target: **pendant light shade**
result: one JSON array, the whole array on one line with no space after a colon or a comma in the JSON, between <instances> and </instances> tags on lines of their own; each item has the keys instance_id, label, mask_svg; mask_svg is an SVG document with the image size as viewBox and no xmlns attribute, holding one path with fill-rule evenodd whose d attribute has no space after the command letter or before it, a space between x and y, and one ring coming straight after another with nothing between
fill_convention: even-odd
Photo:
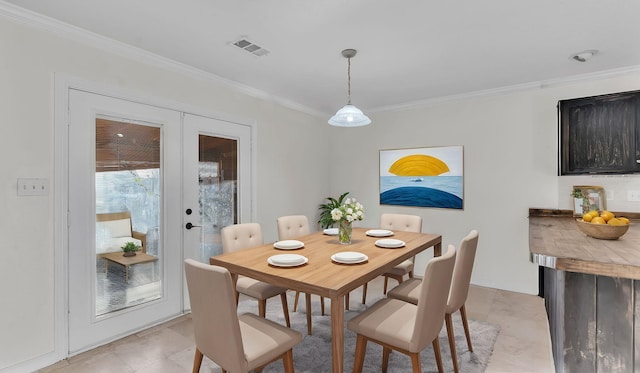
<instances>
[{"instance_id":1,"label":"pendant light shade","mask_svg":"<svg viewBox=\"0 0 640 373\"><path fill-rule=\"evenodd\" d=\"M367 125L371 123L370 118L363 114L363 112L355 106L351 104L347 104L339 110L337 112L334 116L329 119L328 123L335 126L344 127L355 127Z\"/></svg>"},{"instance_id":2,"label":"pendant light shade","mask_svg":"<svg viewBox=\"0 0 640 373\"><path fill-rule=\"evenodd\" d=\"M342 56L348 59L348 103L338 111L334 116L329 119L328 123L331 125L341 127L357 127L367 125L371 123L371 120L359 109L355 106L351 104L350 85L351 76L350 75L350 59L356 55L357 51L354 49L346 49L342 51Z\"/></svg>"}]
</instances>

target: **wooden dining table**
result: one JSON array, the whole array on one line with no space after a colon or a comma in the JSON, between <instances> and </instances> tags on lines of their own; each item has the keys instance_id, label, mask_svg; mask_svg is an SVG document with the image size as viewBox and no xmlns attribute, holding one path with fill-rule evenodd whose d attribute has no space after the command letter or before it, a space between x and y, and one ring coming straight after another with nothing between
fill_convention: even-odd
<instances>
[{"instance_id":1,"label":"wooden dining table","mask_svg":"<svg viewBox=\"0 0 640 373\"><path fill-rule=\"evenodd\" d=\"M398 248L382 248L375 245L376 241L382 238L368 236L365 228L353 228L351 244L341 244L336 236L325 235L322 231L296 238L304 243L304 247L293 250L284 250L276 249L273 243L235 252L210 257L210 264L227 268L236 279L238 275L246 276L285 288L330 298L331 302L332 358L333 372L341 373L344 369L344 325L345 295L381 275L402 262L431 247L435 256L441 256L441 236L437 234L406 232L396 231L390 238L405 241L405 246ZM304 255L308 260L306 264L293 267L276 267L266 261L271 256L284 253ZM368 257L367 261L357 264L342 264L332 261L331 255L346 251L362 253Z\"/></svg>"}]
</instances>

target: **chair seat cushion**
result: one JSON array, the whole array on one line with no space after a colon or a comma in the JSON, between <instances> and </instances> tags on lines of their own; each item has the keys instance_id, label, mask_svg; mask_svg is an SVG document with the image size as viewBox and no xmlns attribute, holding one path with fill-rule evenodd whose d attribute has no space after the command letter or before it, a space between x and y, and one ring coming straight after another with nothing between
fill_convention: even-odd
<instances>
[{"instance_id":1,"label":"chair seat cushion","mask_svg":"<svg viewBox=\"0 0 640 373\"><path fill-rule=\"evenodd\" d=\"M412 278L403 282L399 285L394 288L387 293L387 297L400 300L417 305L421 289L422 279Z\"/></svg>"},{"instance_id":2,"label":"chair seat cushion","mask_svg":"<svg viewBox=\"0 0 640 373\"><path fill-rule=\"evenodd\" d=\"M243 346L249 370L256 368L266 364L280 356L302 340L302 336L299 332L283 326L267 319L262 318L254 314L247 313L239 316L240 328Z\"/></svg>"},{"instance_id":3,"label":"chair seat cushion","mask_svg":"<svg viewBox=\"0 0 640 373\"><path fill-rule=\"evenodd\" d=\"M386 272L385 275L390 274L388 275L397 276L404 276L404 275L409 273L409 272L413 271L414 266L413 262L409 260L405 260L405 261L392 268L392 269Z\"/></svg>"},{"instance_id":4,"label":"chair seat cushion","mask_svg":"<svg viewBox=\"0 0 640 373\"><path fill-rule=\"evenodd\" d=\"M414 330L415 321L417 310L417 306L413 304L394 299L387 298L376 303L370 308L353 318L348 322L347 327L354 332L375 340L401 348L411 352L420 352L411 350L411 342Z\"/></svg>"},{"instance_id":5,"label":"chair seat cushion","mask_svg":"<svg viewBox=\"0 0 640 373\"><path fill-rule=\"evenodd\" d=\"M251 297L256 299L261 300L267 299L280 294L286 291L286 289L267 283L260 281L247 277L242 276L238 278L236 286L236 290L240 293Z\"/></svg>"}]
</instances>

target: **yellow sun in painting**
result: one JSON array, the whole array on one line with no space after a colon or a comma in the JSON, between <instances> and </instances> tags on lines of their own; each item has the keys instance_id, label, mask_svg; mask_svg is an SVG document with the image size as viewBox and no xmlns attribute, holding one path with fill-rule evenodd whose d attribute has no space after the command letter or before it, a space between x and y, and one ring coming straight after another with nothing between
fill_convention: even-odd
<instances>
[{"instance_id":1,"label":"yellow sun in painting","mask_svg":"<svg viewBox=\"0 0 640 373\"><path fill-rule=\"evenodd\" d=\"M437 158L426 155L409 155L411 156L406 156L399 159L394 162L389 169L389 172L399 176L436 176L449 171L447 164Z\"/></svg>"}]
</instances>

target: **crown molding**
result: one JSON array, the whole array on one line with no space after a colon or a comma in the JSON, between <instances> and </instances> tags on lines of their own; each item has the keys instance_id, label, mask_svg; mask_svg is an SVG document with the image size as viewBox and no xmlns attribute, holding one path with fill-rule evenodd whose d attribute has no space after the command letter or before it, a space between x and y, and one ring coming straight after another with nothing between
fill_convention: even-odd
<instances>
[{"instance_id":1,"label":"crown molding","mask_svg":"<svg viewBox=\"0 0 640 373\"><path fill-rule=\"evenodd\" d=\"M219 76L168 58L163 57L145 50L63 22L59 20L28 10L7 2L0 0L0 16L56 35L60 37L72 40L83 44L87 46L115 54L142 63L177 73L186 75L195 79L224 85L252 97L278 104L287 108L317 117L325 117L327 114L289 100L276 96L263 91Z\"/></svg>"},{"instance_id":2,"label":"crown molding","mask_svg":"<svg viewBox=\"0 0 640 373\"><path fill-rule=\"evenodd\" d=\"M623 68L614 69L553 79L527 83L465 93L454 95L438 97L396 105L386 106L368 110L371 113L403 110L410 109L433 106L441 104L469 99L494 96L530 90L543 89L564 86L577 83L593 81L631 74L640 73L640 66L631 66Z\"/></svg>"}]
</instances>

